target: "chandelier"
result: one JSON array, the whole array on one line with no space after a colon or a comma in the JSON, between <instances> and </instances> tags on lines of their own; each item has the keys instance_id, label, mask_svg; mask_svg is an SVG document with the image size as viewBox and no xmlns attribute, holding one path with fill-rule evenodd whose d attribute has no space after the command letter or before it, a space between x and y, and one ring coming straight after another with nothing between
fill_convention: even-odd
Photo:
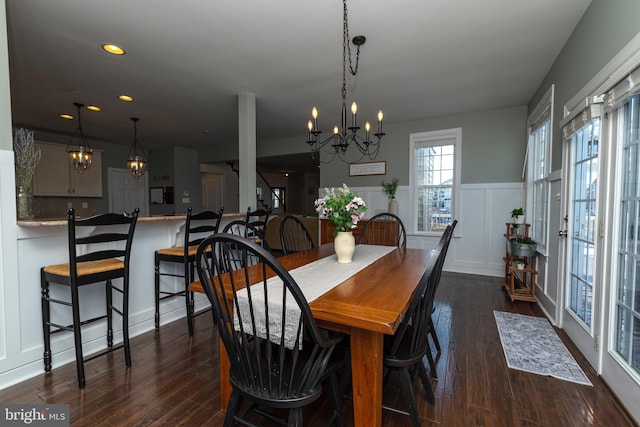
<instances>
[{"instance_id":1,"label":"chandelier","mask_svg":"<svg viewBox=\"0 0 640 427\"><path fill-rule=\"evenodd\" d=\"M78 126L73 136L67 145L66 151L69 153L72 167L78 172L81 173L90 168L92 164L93 149L89 145L82 129L81 120L81 108L85 106L80 103L74 103L77 109ZM77 136L78 140L78 144L73 144L74 140Z\"/></svg>"},{"instance_id":2,"label":"chandelier","mask_svg":"<svg viewBox=\"0 0 640 427\"><path fill-rule=\"evenodd\" d=\"M139 120L139 118L133 117L131 119L134 124L134 137L133 142L129 151L128 160L128 165L129 171L134 177L138 178L144 175L147 164L147 158L142 147L138 142L137 137L137 123Z\"/></svg>"},{"instance_id":3,"label":"chandelier","mask_svg":"<svg viewBox=\"0 0 640 427\"><path fill-rule=\"evenodd\" d=\"M347 1L343 0L343 54L342 85L341 92L342 98L341 127L334 126L332 135L323 140L319 140L319 136L322 132L317 125L318 111L316 107L312 107L312 119L308 121L308 142L314 160L320 160L320 151L323 147L327 147L326 152L332 155L328 161L321 163L329 163L336 157L345 162L348 148L354 145L358 152L353 161L358 161L366 157L372 160L376 158L379 150L381 140L384 135L382 127L383 111L379 111L377 117L377 129L371 138L371 126L369 122L365 123L364 137L358 133L361 129L357 122L357 113L358 107L355 101L351 105L351 122L349 126L346 103L347 89L347 58L349 63L349 70L352 76L357 76L360 48L366 41L365 37L361 35L353 37L352 43L356 46L356 55L355 68L353 67L348 23Z\"/></svg>"}]
</instances>

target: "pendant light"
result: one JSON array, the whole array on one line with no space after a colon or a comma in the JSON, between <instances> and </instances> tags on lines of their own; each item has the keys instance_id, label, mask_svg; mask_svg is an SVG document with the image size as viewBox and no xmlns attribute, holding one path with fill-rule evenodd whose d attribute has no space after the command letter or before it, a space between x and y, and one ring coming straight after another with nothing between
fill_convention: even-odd
<instances>
[{"instance_id":1,"label":"pendant light","mask_svg":"<svg viewBox=\"0 0 640 427\"><path fill-rule=\"evenodd\" d=\"M128 168L130 173L137 178L143 176L148 163L147 158L142 147L139 143L137 139L137 123L140 119L136 117L131 118L134 124L134 137L133 142L129 151L128 160Z\"/></svg>"},{"instance_id":2,"label":"pendant light","mask_svg":"<svg viewBox=\"0 0 640 427\"><path fill-rule=\"evenodd\" d=\"M93 150L89 145L83 131L81 123L81 108L85 106L80 103L74 103L77 109L78 126L74 134L68 144L66 151L69 153L72 167L80 174L91 167L92 163ZM73 142L77 138L77 144Z\"/></svg>"}]
</instances>

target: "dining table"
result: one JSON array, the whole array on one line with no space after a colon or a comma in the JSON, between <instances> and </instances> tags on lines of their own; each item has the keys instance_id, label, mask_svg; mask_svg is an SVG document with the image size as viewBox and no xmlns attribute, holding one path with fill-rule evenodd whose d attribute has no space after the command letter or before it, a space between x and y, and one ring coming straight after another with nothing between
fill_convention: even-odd
<instances>
[{"instance_id":1,"label":"dining table","mask_svg":"<svg viewBox=\"0 0 640 427\"><path fill-rule=\"evenodd\" d=\"M351 354L354 424L359 427L382 426L383 366L384 337L395 333L403 319L432 254L432 250L411 248L394 248L310 302L311 312L319 327L343 333L349 337ZM333 243L328 243L315 248L276 258L289 272L328 257L335 257ZM230 363L222 341L220 341L220 402L222 411L226 410L232 392L229 377ZM202 284L196 282L191 285L190 290L203 292Z\"/></svg>"}]
</instances>

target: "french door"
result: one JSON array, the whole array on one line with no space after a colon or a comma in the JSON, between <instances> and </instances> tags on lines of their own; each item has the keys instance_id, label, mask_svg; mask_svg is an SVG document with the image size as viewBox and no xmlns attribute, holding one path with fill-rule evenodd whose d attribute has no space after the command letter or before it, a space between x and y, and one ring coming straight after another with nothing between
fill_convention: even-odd
<instances>
[{"instance_id":1,"label":"french door","mask_svg":"<svg viewBox=\"0 0 640 427\"><path fill-rule=\"evenodd\" d=\"M611 270L607 275L610 284L604 309L608 324L603 330L605 346L602 356L601 375L636 419L640 419L640 408L637 403L640 392L640 198L640 95L634 95L609 114L609 119L605 121L605 126L611 142L613 163L610 174L614 183L607 204L607 214L611 219L608 223L611 230L608 258Z\"/></svg>"},{"instance_id":2,"label":"french door","mask_svg":"<svg viewBox=\"0 0 640 427\"><path fill-rule=\"evenodd\" d=\"M602 287L599 282L599 268L602 264L598 261L602 256L600 230L600 193L603 187L601 176L600 129L600 117L596 116L580 123L572 129L565 141L565 180L566 190L564 222L566 229L561 231L566 237L563 288L564 292L562 318L562 327L593 366L598 370L599 358L599 333L602 315L602 307L600 303L602 295Z\"/></svg>"}]
</instances>

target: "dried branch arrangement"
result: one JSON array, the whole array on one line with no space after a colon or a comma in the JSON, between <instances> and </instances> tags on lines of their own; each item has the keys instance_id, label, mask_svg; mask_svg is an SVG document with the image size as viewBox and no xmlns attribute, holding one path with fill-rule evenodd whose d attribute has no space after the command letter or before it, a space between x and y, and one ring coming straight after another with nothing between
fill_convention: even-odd
<instances>
[{"instance_id":1,"label":"dried branch arrangement","mask_svg":"<svg viewBox=\"0 0 640 427\"><path fill-rule=\"evenodd\" d=\"M35 132L22 128L18 128L15 132L13 147L15 156L16 180L16 185L27 189L31 182L35 169L39 163L41 156L41 150L35 148L33 136Z\"/></svg>"}]
</instances>

